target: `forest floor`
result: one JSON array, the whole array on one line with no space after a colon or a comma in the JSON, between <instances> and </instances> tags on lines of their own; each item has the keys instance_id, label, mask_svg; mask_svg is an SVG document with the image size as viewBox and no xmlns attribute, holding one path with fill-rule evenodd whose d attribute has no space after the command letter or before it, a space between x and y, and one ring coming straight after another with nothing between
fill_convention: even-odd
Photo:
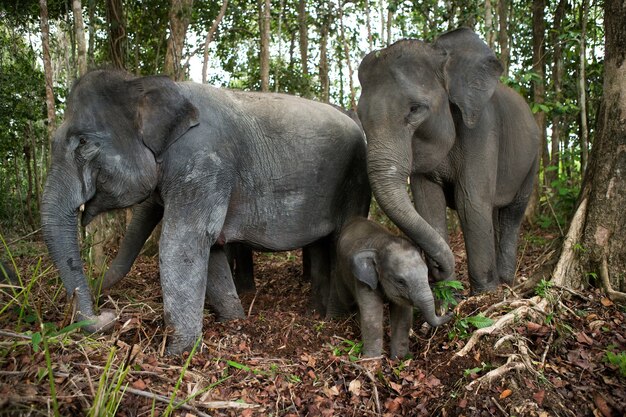
<instances>
[{"instance_id":1,"label":"forest floor","mask_svg":"<svg viewBox=\"0 0 626 417\"><path fill-rule=\"evenodd\" d=\"M301 279L300 252L255 254L256 293L241 297L249 318L220 324L209 311L205 314L202 343L192 355L169 357L162 354L167 333L163 327L161 292L158 283L158 260L141 256L124 282L101 296L101 307L115 308L120 316L112 333L91 338L68 328L70 312L59 281L41 242L29 242L29 252L15 257L27 288L15 296L7 285L0 289L0 415L54 415L69 416L92 415L145 416L160 415L195 416L532 416L623 416L626 411L626 352L626 324L626 309L615 305L598 291L573 292L540 283L524 296L529 298L537 293L549 297L550 311L518 316L503 329L481 338L465 356L458 355L481 320L472 320L480 313L495 320L519 305L521 296L507 289L483 296L467 297L467 290L460 294L455 319L438 329L425 328L418 317L411 338L411 360L362 360L359 356L359 329L356 317L328 321L306 311L310 285ZM555 253L559 236L533 231L521 239L518 277L522 281L538 271ZM459 279L468 287L463 243L459 234L452 237Z\"/></svg>"}]
</instances>

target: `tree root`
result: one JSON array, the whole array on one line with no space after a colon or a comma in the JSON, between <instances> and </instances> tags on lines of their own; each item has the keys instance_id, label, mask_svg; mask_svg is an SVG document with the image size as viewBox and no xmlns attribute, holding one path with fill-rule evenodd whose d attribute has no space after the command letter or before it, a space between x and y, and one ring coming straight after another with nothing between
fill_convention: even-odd
<instances>
[{"instance_id":1,"label":"tree root","mask_svg":"<svg viewBox=\"0 0 626 417\"><path fill-rule=\"evenodd\" d=\"M626 304L626 293L614 290L611 285L609 277L608 262L606 254L604 254L601 265L600 276L603 288L607 295L609 299L614 302L622 304Z\"/></svg>"},{"instance_id":2,"label":"tree root","mask_svg":"<svg viewBox=\"0 0 626 417\"><path fill-rule=\"evenodd\" d=\"M546 315L546 308L548 304L548 301L537 296L531 299L525 300L515 300L517 307L516 309L498 318L493 325L476 330L472 336L463 348L454 355L462 357L469 353L482 336L492 334L500 331L510 323L516 320L527 316L531 316L535 313L539 313L541 315Z\"/></svg>"}]
</instances>

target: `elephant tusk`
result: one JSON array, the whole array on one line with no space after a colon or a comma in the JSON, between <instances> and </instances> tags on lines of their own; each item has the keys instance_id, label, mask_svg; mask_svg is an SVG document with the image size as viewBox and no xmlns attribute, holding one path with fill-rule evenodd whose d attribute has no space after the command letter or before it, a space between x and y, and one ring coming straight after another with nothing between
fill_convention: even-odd
<instances>
[{"instance_id":1,"label":"elephant tusk","mask_svg":"<svg viewBox=\"0 0 626 417\"><path fill-rule=\"evenodd\" d=\"M79 208L79 210L81 213L84 212L85 208L85 205L83 204L81 204Z\"/></svg>"}]
</instances>

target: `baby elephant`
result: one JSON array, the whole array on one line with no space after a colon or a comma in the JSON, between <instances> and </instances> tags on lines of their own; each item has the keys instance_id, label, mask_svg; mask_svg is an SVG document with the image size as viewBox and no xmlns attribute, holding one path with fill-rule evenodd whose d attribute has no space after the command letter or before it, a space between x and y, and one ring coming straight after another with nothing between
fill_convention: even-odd
<instances>
[{"instance_id":1,"label":"baby elephant","mask_svg":"<svg viewBox=\"0 0 626 417\"><path fill-rule=\"evenodd\" d=\"M337 266L328 313L329 318L340 316L351 311L356 303L360 314L360 322L363 341L363 357L374 357L382 354L383 342L383 306L385 301L390 301L391 347L391 357L404 357L408 354L409 332L412 326L413 308L418 307L428 323L432 326L438 326L450 320L451 313L440 317L436 315L434 299L428 280L428 269L420 252L408 239L395 236L380 225L364 218L356 218L344 227L341 233L338 245L338 257Z\"/></svg>"}]
</instances>

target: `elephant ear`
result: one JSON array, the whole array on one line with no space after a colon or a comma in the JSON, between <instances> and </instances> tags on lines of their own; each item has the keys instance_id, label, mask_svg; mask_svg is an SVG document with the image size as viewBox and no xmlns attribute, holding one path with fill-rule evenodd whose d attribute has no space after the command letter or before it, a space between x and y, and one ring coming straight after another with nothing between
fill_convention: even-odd
<instances>
[{"instance_id":1,"label":"elephant ear","mask_svg":"<svg viewBox=\"0 0 626 417\"><path fill-rule=\"evenodd\" d=\"M503 73L503 67L491 49L480 39L478 35L468 28L460 28L447 33L439 37L434 44L435 48L444 51L447 55L447 59L444 65L444 76L450 101L457 105L461 111L464 124L472 129L479 120L484 107L493 94L498 83L499 76Z\"/></svg>"},{"instance_id":2,"label":"elephant ear","mask_svg":"<svg viewBox=\"0 0 626 417\"><path fill-rule=\"evenodd\" d=\"M373 290L377 289L378 281L378 273L376 267L376 258L377 256L376 251L369 249L365 249L354 254L351 259L351 271L357 280L369 286Z\"/></svg>"},{"instance_id":3,"label":"elephant ear","mask_svg":"<svg viewBox=\"0 0 626 417\"><path fill-rule=\"evenodd\" d=\"M129 81L131 90L136 95L137 111L136 120L143 142L153 153L159 162L166 149L190 129L199 124L198 117L198 110L182 93L179 86L166 76L144 77Z\"/></svg>"}]
</instances>

